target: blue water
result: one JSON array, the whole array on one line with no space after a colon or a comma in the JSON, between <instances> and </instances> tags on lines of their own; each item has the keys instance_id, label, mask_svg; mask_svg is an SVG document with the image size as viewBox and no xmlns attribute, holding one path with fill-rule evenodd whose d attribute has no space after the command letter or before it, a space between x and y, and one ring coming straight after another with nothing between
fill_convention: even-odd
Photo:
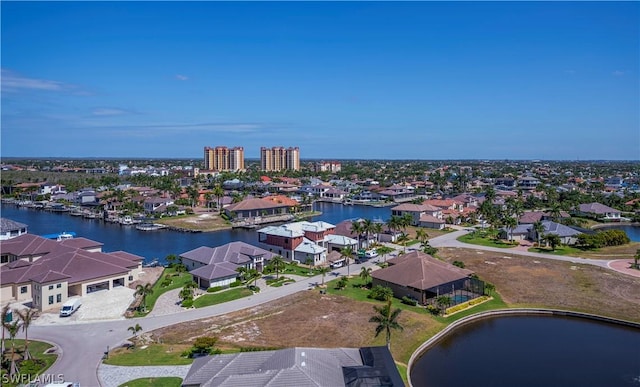
<instances>
[{"instance_id":1,"label":"blue water","mask_svg":"<svg viewBox=\"0 0 640 387\"><path fill-rule=\"evenodd\" d=\"M614 226L600 229L600 230L613 229L617 229L624 230L630 239L632 241L636 242L640 242L640 226L622 225L618 226Z\"/></svg>"},{"instance_id":2,"label":"blue water","mask_svg":"<svg viewBox=\"0 0 640 387\"><path fill-rule=\"evenodd\" d=\"M470 299L472 297L465 295L456 295L451 299L453 300L453 304L456 305L464 302Z\"/></svg>"},{"instance_id":3,"label":"blue water","mask_svg":"<svg viewBox=\"0 0 640 387\"><path fill-rule=\"evenodd\" d=\"M253 230L237 229L203 233L187 233L165 230L154 231L150 232L137 230L132 226L123 226L98 220L71 216L67 213L48 212L2 204L0 216L29 225L28 232L32 234L41 235L64 232L75 232L77 237L84 237L104 244L103 251L108 252L123 250L144 257L147 262L156 259L163 263L166 256L172 254L178 255L202 246L216 247L234 241L241 241L253 244L257 244L257 233ZM390 217L390 209L361 206L343 206L339 204L325 203L316 203L317 210L322 211L322 215L312 220L321 220L336 224L343 220L360 217L372 219L379 218L386 220Z\"/></svg>"},{"instance_id":4,"label":"blue water","mask_svg":"<svg viewBox=\"0 0 640 387\"><path fill-rule=\"evenodd\" d=\"M640 329L576 318L529 316L488 318L458 328L419 358L411 370L411 379L414 386L456 387L461 386L513 386L524 387L555 386L640 386Z\"/></svg>"}]
</instances>

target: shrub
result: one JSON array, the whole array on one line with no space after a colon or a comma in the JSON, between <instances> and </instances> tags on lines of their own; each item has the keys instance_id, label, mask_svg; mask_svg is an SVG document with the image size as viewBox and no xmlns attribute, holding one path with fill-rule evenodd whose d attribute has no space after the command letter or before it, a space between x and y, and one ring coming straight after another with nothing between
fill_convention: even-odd
<instances>
[{"instance_id":1,"label":"shrub","mask_svg":"<svg viewBox=\"0 0 640 387\"><path fill-rule=\"evenodd\" d=\"M186 299L182 301L181 306L187 308L189 308L193 306L193 299Z\"/></svg>"},{"instance_id":2,"label":"shrub","mask_svg":"<svg viewBox=\"0 0 640 387\"><path fill-rule=\"evenodd\" d=\"M464 262L460 261L455 261L452 263L455 267L456 266L460 268L465 268L465 266Z\"/></svg>"},{"instance_id":3,"label":"shrub","mask_svg":"<svg viewBox=\"0 0 640 387\"><path fill-rule=\"evenodd\" d=\"M211 287L207 289L207 292L210 293L216 292L221 290L224 288L221 286L214 286L216 287Z\"/></svg>"},{"instance_id":4,"label":"shrub","mask_svg":"<svg viewBox=\"0 0 640 387\"><path fill-rule=\"evenodd\" d=\"M173 281L172 282L171 278L165 278L160 284L161 287L166 287L170 286Z\"/></svg>"},{"instance_id":5,"label":"shrub","mask_svg":"<svg viewBox=\"0 0 640 387\"><path fill-rule=\"evenodd\" d=\"M427 304L426 310L430 313L434 315L436 315L440 314L440 310L437 306L429 304L428 306Z\"/></svg>"},{"instance_id":6,"label":"shrub","mask_svg":"<svg viewBox=\"0 0 640 387\"><path fill-rule=\"evenodd\" d=\"M370 290L368 295L367 296L368 298L377 299L375 300L385 301L393 296L393 292L391 288L382 286L380 285L376 285Z\"/></svg>"},{"instance_id":7,"label":"shrub","mask_svg":"<svg viewBox=\"0 0 640 387\"><path fill-rule=\"evenodd\" d=\"M249 284L248 289L256 293L260 292L260 287L254 285L250 285Z\"/></svg>"},{"instance_id":8,"label":"shrub","mask_svg":"<svg viewBox=\"0 0 640 387\"><path fill-rule=\"evenodd\" d=\"M241 281L237 280L233 282L229 285L232 288L234 288L239 286L243 283Z\"/></svg>"},{"instance_id":9,"label":"shrub","mask_svg":"<svg viewBox=\"0 0 640 387\"><path fill-rule=\"evenodd\" d=\"M417 304L417 300L414 299L406 296L405 296L403 297L402 298L402 303L413 306L416 306Z\"/></svg>"}]
</instances>

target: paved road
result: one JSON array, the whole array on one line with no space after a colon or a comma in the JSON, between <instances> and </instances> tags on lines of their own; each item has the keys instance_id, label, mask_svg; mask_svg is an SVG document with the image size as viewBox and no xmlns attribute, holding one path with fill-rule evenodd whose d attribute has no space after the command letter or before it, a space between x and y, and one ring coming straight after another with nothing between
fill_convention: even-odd
<instances>
[{"instance_id":1,"label":"paved road","mask_svg":"<svg viewBox=\"0 0 640 387\"><path fill-rule=\"evenodd\" d=\"M60 354L57 362L46 372L50 374L63 374L66 381L78 382L84 387L94 387L101 386L97 375L97 371L105 351L110 348L122 345L131 335L127 328L138 322L146 332L182 322L230 313L265 303L302 291L312 288L322 282L322 276L318 275L284 286L276 288L270 288L266 291L233 301L204 308L188 310L180 313L125 320L115 320L92 323L74 324L55 326L32 326L29 330L29 338L53 343L58 346ZM364 264L351 264L349 269L345 267L333 270L343 275L349 271L351 275L357 275L362 266L373 267L375 262L370 261ZM328 280L332 277L328 275L324 280Z\"/></svg>"},{"instance_id":2,"label":"paved road","mask_svg":"<svg viewBox=\"0 0 640 387\"><path fill-rule=\"evenodd\" d=\"M57 362L46 372L54 374L63 373L66 380L80 382L83 387L100 387L97 371L103 355L106 350L122 344L131 335L126 328L138 322L146 332L155 329L187 321L230 313L272 301L298 292L307 290L321 282L321 276L317 275L282 287L272 288L257 294L234 301L204 308L185 311L178 313L147 317L133 320L119 320L61 326L34 326L29 329L29 337L57 344L61 352ZM469 231L460 230L431 239L430 244L435 247L447 247L470 248L504 254L512 254L584 264L588 264L609 269L609 261L552 255L466 244L456 240ZM357 275L363 264L351 264L349 270L351 275ZM342 275L347 273L347 267L334 270ZM374 261L368 261L363 265L368 267L374 266ZM400 250L401 246L388 244ZM325 281L332 277L328 275Z\"/></svg>"}]
</instances>

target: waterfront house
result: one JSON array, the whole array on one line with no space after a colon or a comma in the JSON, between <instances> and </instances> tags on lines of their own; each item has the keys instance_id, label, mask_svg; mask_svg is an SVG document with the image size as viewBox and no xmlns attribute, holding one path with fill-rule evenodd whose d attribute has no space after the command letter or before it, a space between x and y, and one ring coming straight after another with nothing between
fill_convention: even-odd
<instances>
[{"instance_id":1,"label":"waterfront house","mask_svg":"<svg viewBox=\"0 0 640 387\"><path fill-rule=\"evenodd\" d=\"M245 352L201 357L195 359L182 383L182 387L193 387L216 386L220 387L243 386L311 386L352 387L377 386L400 387L404 384L389 349L385 346L377 347L349 348L317 348L299 347L265 351Z\"/></svg>"},{"instance_id":2,"label":"waterfront house","mask_svg":"<svg viewBox=\"0 0 640 387\"><path fill-rule=\"evenodd\" d=\"M17 237L24 234L28 233L28 225L18 222L12 220L7 218L0 218L0 240L6 240Z\"/></svg>"},{"instance_id":3,"label":"waterfront house","mask_svg":"<svg viewBox=\"0 0 640 387\"><path fill-rule=\"evenodd\" d=\"M292 212L292 203L288 201L286 202L275 200L260 198L248 198L234 204L229 205L224 209L227 216L234 221L243 221L256 224L261 223L263 217L272 217L288 215L295 211L295 205ZM287 220L292 217L287 218L282 220Z\"/></svg>"},{"instance_id":4,"label":"waterfront house","mask_svg":"<svg viewBox=\"0 0 640 387\"><path fill-rule=\"evenodd\" d=\"M173 198L165 197L150 197L144 199L143 206L146 213L151 214L162 214L166 212L168 207L174 204Z\"/></svg>"},{"instance_id":5,"label":"waterfront house","mask_svg":"<svg viewBox=\"0 0 640 387\"><path fill-rule=\"evenodd\" d=\"M432 302L434 298L444 295L454 296L463 294L468 298L473 298L484 294L484 283L471 277L473 272L439 260L419 251L414 251L386 261L390 266L382 269L376 270L371 273L373 286L379 285L391 288L396 298L409 297L416 300L423 305Z\"/></svg>"},{"instance_id":6,"label":"waterfront house","mask_svg":"<svg viewBox=\"0 0 640 387\"><path fill-rule=\"evenodd\" d=\"M18 237L5 241L0 246L0 254L4 263L0 268L1 299L5 301L24 302L31 300L34 308L42 311L60 307L71 296L83 296L94 291L107 290L120 286L127 286L134 281L142 270L143 258L123 251L107 253L102 252L102 244L85 238L76 238L56 241L30 234L24 234Z\"/></svg>"},{"instance_id":7,"label":"waterfront house","mask_svg":"<svg viewBox=\"0 0 640 387\"><path fill-rule=\"evenodd\" d=\"M326 263L326 255L328 250L333 246L337 246L341 243L347 243L348 239L341 241L329 236L335 234L335 225L320 221L313 222L303 221L274 226L269 226L258 230L258 241L260 246L281 256L286 260L301 263L307 263L307 261L314 265L322 265Z\"/></svg>"},{"instance_id":8,"label":"waterfront house","mask_svg":"<svg viewBox=\"0 0 640 387\"><path fill-rule=\"evenodd\" d=\"M239 274L237 269L242 267L248 270L252 268L261 272L268 261L276 255L268 251L240 241L236 241L220 246L214 248L203 246L193 250L180 254L183 263L199 287L205 289L219 286L224 287L228 286L237 279Z\"/></svg>"},{"instance_id":9,"label":"waterfront house","mask_svg":"<svg viewBox=\"0 0 640 387\"><path fill-rule=\"evenodd\" d=\"M600 203L595 202L593 203L581 204L577 207L576 211L576 215L589 217L597 219L597 220L606 221L618 222L622 220L621 215L621 211L615 209L607 206Z\"/></svg>"},{"instance_id":10,"label":"waterfront house","mask_svg":"<svg viewBox=\"0 0 640 387\"><path fill-rule=\"evenodd\" d=\"M438 229L443 229L445 225L445 222L442 217L442 211L439 207L423 204L417 204L405 203L391 208L392 216L403 216L408 213L412 218L411 225L416 226Z\"/></svg>"}]
</instances>

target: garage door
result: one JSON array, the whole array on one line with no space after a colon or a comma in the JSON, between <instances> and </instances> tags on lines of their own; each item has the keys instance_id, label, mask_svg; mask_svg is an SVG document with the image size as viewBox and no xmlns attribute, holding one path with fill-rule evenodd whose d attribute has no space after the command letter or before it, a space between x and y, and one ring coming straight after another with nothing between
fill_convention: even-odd
<instances>
[{"instance_id":1,"label":"garage door","mask_svg":"<svg viewBox=\"0 0 640 387\"><path fill-rule=\"evenodd\" d=\"M88 294L97 291L104 290L108 290L109 288L109 281L104 281L106 282L96 283L98 284L87 285L87 289L86 293Z\"/></svg>"}]
</instances>

